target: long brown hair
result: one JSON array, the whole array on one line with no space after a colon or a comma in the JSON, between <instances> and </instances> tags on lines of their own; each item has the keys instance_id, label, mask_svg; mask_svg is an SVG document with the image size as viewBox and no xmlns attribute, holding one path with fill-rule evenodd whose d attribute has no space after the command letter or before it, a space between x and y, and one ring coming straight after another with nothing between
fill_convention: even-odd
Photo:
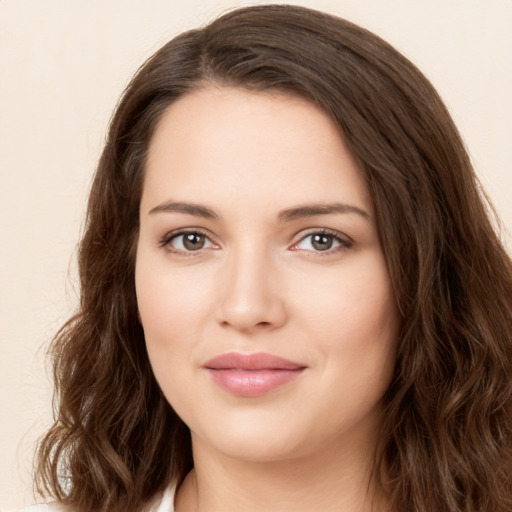
<instances>
[{"instance_id":1,"label":"long brown hair","mask_svg":"<svg viewBox=\"0 0 512 512\"><path fill-rule=\"evenodd\" d=\"M373 198L381 241L403 322L394 377L385 399L385 418L380 432L381 446L375 460L375 473L389 494L392 511L443 512L502 512L512 510L512 265L490 221L490 208L479 186L460 137L442 101L425 77L403 56L377 36L340 18L304 8L277 4L233 10L200 30L188 31L169 42L144 64L127 88L115 114L91 190L85 230L79 249L80 305L77 313L57 334L52 350L56 391L56 422L40 443L36 475L39 490L81 511L136 511L172 481L180 482L192 466L189 431L161 394L150 367L138 318L134 282L134 268L138 229L138 210L150 138L164 110L177 98L212 83L259 91L276 90L297 94L312 101L332 117L361 168Z\"/></svg>"}]
</instances>

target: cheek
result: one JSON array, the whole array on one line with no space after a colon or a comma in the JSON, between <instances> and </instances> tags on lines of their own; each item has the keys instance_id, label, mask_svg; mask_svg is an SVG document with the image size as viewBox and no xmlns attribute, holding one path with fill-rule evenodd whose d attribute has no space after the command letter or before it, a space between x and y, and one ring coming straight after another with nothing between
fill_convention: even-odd
<instances>
[{"instance_id":1,"label":"cheek","mask_svg":"<svg viewBox=\"0 0 512 512\"><path fill-rule=\"evenodd\" d=\"M142 252L138 257L135 272L135 280L137 301L142 324L146 332L163 341L171 341L170 333L175 333L177 335L186 334L199 327L201 318L205 316L205 312L209 309L212 298L211 293L210 279L206 276L191 272L189 267L177 268L170 269L164 258L149 258Z\"/></svg>"},{"instance_id":2,"label":"cheek","mask_svg":"<svg viewBox=\"0 0 512 512\"><path fill-rule=\"evenodd\" d=\"M303 310L298 315L326 342L331 342L338 346L341 340L345 344L352 340L358 346L363 346L376 341L396 338L399 322L399 316L385 265L381 258L370 257L362 258L354 259L354 265L348 265L339 272L316 277L314 281L302 282L294 295L303 299L296 304Z\"/></svg>"},{"instance_id":3,"label":"cheek","mask_svg":"<svg viewBox=\"0 0 512 512\"><path fill-rule=\"evenodd\" d=\"M358 260L357 264L329 280L317 281L306 297L307 302L302 305L302 328L315 343L324 356L325 374L330 381L337 383L333 387L343 394L348 401L351 396L365 397L372 402L381 396L389 385L395 365L396 349L400 326L400 319L385 264L379 259Z\"/></svg>"},{"instance_id":4,"label":"cheek","mask_svg":"<svg viewBox=\"0 0 512 512\"><path fill-rule=\"evenodd\" d=\"M173 382L187 366L183 362L191 360L191 354L203 330L204 322L210 308L211 294L204 279L192 278L187 268L170 270L165 258L150 258L141 250L138 255L135 274L135 281L140 320L143 328L149 359L157 380L165 394L173 387Z\"/></svg>"},{"instance_id":5,"label":"cheek","mask_svg":"<svg viewBox=\"0 0 512 512\"><path fill-rule=\"evenodd\" d=\"M139 254L136 267L135 278L136 290L140 319L143 328L148 357L156 379L167 400L180 410L188 407L187 403L182 404L179 390L188 387L191 380L191 367L190 362L193 358L193 351L202 328L202 320L208 307L207 296L197 282L176 269L171 273L165 261L161 264L153 258L148 262L143 254Z\"/></svg>"}]
</instances>

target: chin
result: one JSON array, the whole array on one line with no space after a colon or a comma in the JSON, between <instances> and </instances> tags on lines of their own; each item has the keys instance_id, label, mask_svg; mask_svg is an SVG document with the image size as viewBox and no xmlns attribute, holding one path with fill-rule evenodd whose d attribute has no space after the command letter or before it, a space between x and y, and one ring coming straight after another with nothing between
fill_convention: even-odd
<instances>
[{"instance_id":1,"label":"chin","mask_svg":"<svg viewBox=\"0 0 512 512\"><path fill-rule=\"evenodd\" d=\"M252 411L247 411L241 414L223 416L221 421L212 420L208 425L208 429L202 428L196 430L191 426L193 444L205 446L230 458L259 462L283 460L291 458L302 451L302 444L300 440L310 438L292 419L284 421L282 417L274 418L272 414Z\"/></svg>"},{"instance_id":2,"label":"chin","mask_svg":"<svg viewBox=\"0 0 512 512\"><path fill-rule=\"evenodd\" d=\"M221 439L203 439L202 442L206 442L210 447L218 453L228 458L242 460L248 462L274 462L287 460L301 455L298 446L290 439L272 438L270 434L263 435L261 431L257 435L253 435L246 433L233 434L227 435ZM193 444L196 436L192 436Z\"/></svg>"}]
</instances>

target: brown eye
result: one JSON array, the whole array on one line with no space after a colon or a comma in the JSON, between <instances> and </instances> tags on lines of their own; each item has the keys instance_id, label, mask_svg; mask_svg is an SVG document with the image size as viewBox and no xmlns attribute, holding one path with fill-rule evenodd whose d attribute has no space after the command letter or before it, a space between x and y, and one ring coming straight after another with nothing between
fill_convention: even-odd
<instances>
[{"instance_id":1,"label":"brown eye","mask_svg":"<svg viewBox=\"0 0 512 512\"><path fill-rule=\"evenodd\" d=\"M206 235L195 231L190 231L168 236L166 240L163 241L163 245L173 252L178 253L185 253L196 252L205 249L211 248L215 246Z\"/></svg>"},{"instance_id":2,"label":"brown eye","mask_svg":"<svg viewBox=\"0 0 512 512\"><path fill-rule=\"evenodd\" d=\"M201 234L195 233L189 233L184 235L183 236L183 245L185 249L193 251L198 250L203 248L205 244L205 236Z\"/></svg>"},{"instance_id":3,"label":"brown eye","mask_svg":"<svg viewBox=\"0 0 512 512\"><path fill-rule=\"evenodd\" d=\"M330 232L318 231L309 234L303 237L294 247L295 250L301 250L308 251L312 253L319 253L323 252L341 250L345 248L349 248L352 244L352 241L347 237L341 233L336 232L331 234Z\"/></svg>"},{"instance_id":4,"label":"brown eye","mask_svg":"<svg viewBox=\"0 0 512 512\"><path fill-rule=\"evenodd\" d=\"M334 237L330 235L320 234L316 234L311 236L311 244L313 248L319 251L324 251L330 249L333 245Z\"/></svg>"}]
</instances>

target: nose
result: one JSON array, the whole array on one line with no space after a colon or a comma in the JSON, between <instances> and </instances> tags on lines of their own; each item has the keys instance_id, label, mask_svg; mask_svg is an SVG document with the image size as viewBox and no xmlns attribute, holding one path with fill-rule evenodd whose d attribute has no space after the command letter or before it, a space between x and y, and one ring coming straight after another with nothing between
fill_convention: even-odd
<instances>
[{"instance_id":1,"label":"nose","mask_svg":"<svg viewBox=\"0 0 512 512\"><path fill-rule=\"evenodd\" d=\"M248 334L277 329L286 323L287 315L284 290L280 287L279 270L271 255L249 249L245 251L238 251L225 261L225 265L220 273L219 287L221 291L217 308L217 320L223 327L230 327L240 332Z\"/></svg>"}]
</instances>

